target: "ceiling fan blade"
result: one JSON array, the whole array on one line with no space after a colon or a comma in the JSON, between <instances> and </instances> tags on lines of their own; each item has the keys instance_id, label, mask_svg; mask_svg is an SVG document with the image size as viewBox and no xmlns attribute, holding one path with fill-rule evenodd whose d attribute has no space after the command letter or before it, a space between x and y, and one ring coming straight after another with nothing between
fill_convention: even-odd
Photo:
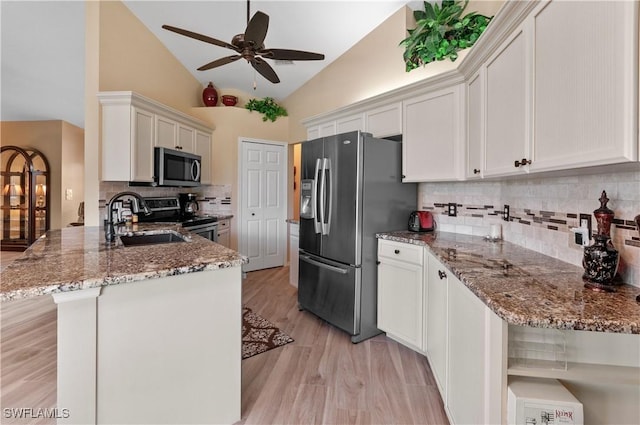
<instances>
[{"instance_id":1,"label":"ceiling fan blade","mask_svg":"<svg viewBox=\"0 0 640 425\"><path fill-rule=\"evenodd\" d=\"M264 77L271 82L275 84L280 82L279 78L273 69L269 64L259 57L256 57L250 60L251 65Z\"/></svg>"},{"instance_id":2,"label":"ceiling fan blade","mask_svg":"<svg viewBox=\"0 0 640 425\"><path fill-rule=\"evenodd\" d=\"M204 71L233 62L241 58L243 56L239 55L231 55L233 56L224 57L213 61L202 66L196 69L199 71Z\"/></svg>"},{"instance_id":3,"label":"ceiling fan blade","mask_svg":"<svg viewBox=\"0 0 640 425\"><path fill-rule=\"evenodd\" d=\"M259 48L263 46L263 43L267 33L269 22L269 16L258 10L254 15L249 22L246 28L244 35L244 42L252 42L255 47Z\"/></svg>"},{"instance_id":4,"label":"ceiling fan blade","mask_svg":"<svg viewBox=\"0 0 640 425\"><path fill-rule=\"evenodd\" d=\"M256 52L262 56L269 59L280 60L324 60L325 56L322 54L304 51L285 49L267 49Z\"/></svg>"},{"instance_id":5,"label":"ceiling fan blade","mask_svg":"<svg viewBox=\"0 0 640 425\"><path fill-rule=\"evenodd\" d=\"M182 35L202 41L208 43L238 51L237 47L225 42L216 39L205 35L200 34L187 30L167 25L163 25L162 28Z\"/></svg>"}]
</instances>

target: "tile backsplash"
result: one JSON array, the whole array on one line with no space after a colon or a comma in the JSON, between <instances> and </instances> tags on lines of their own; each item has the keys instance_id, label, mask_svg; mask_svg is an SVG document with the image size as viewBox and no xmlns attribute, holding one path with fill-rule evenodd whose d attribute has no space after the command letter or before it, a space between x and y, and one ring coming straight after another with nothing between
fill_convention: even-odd
<instances>
[{"instance_id":1,"label":"tile backsplash","mask_svg":"<svg viewBox=\"0 0 640 425\"><path fill-rule=\"evenodd\" d=\"M625 282L640 287L640 234L632 218L640 213L640 171L621 172L563 177L535 177L513 180L434 183L420 183L418 208L433 211L439 230L484 236L489 234L491 224L501 224L504 239L533 250L581 267L583 249L573 242L574 236L570 229L579 226L579 214L587 214L592 217L593 233L596 229L596 222L592 212L601 205L598 200L602 191L606 190L609 200L608 206L616 213L611 232L613 244L620 253L619 273ZM457 216L447 216L448 203L457 203ZM509 221L503 221L504 205L509 205Z\"/></svg>"},{"instance_id":2,"label":"tile backsplash","mask_svg":"<svg viewBox=\"0 0 640 425\"><path fill-rule=\"evenodd\" d=\"M138 193L144 197L153 197L176 196L180 193L194 193L198 194L198 200L201 213L223 213L228 214L232 213L231 185L219 185L203 186L196 188L151 187L140 186L132 187L126 182L122 182L102 181L100 185L99 199L100 217L106 217L104 209L106 203L115 195L120 192L130 190Z\"/></svg>"}]
</instances>

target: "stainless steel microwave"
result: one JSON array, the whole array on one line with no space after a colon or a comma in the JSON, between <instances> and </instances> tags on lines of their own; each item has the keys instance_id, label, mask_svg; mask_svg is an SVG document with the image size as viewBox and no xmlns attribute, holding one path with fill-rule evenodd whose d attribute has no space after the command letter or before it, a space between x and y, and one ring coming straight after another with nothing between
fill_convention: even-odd
<instances>
[{"instance_id":1,"label":"stainless steel microwave","mask_svg":"<svg viewBox=\"0 0 640 425\"><path fill-rule=\"evenodd\" d=\"M190 187L200 186L201 170L201 156L194 154L166 148L162 147L155 147L154 152L154 170L155 180L158 186L167 186Z\"/></svg>"}]
</instances>

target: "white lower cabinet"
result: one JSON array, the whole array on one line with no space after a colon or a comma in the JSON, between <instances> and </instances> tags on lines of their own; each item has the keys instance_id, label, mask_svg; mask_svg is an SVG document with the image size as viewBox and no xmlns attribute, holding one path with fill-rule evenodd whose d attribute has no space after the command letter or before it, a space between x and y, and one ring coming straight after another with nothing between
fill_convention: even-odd
<instances>
[{"instance_id":1,"label":"white lower cabinet","mask_svg":"<svg viewBox=\"0 0 640 425\"><path fill-rule=\"evenodd\" d=\"M447 313L448 295L448 278L449 274L439 261L431 254L425 250L425 275L427 289L425 323L425 350L437 384L445 402L447 379L447 343L448 321Z\"/></svg>"},{"instance_id":2,"label":"white lower cabinet","mask_svg":"<svg viewBox=\"0 0 640 425\"><path fill-rule=\"evenodd\" d=\"M422 247L390 241L378 240L378 313L377 326L393 338L398 339L416 349L420 350L423 342L423 288Z\"/></svg>"},{"instance_id":3,"label":"white lower cabinet","mask_svg":"<svg viewBox=\"0 0 640 425\"><path fill-rule=\"evenodd\" d=\"M421 246L378 239L378 328L386 332L388 336L426 355L437 383L445 408L452 423L459 424L502 423L502 391L506 384L506 361L505 346L507 325L487 307L433 255Z\"/></svg>"},{"instance_id":4,"label":"white lower cabinet","mask_svg":"<svg viewBox=\"0 0 640 425\"><path fill-rule=\"evenodd\" d=\"M224 219L218 221L217 238L217 243L226 247L230 249L230 219Z\"/></svg>"}]
</instances>

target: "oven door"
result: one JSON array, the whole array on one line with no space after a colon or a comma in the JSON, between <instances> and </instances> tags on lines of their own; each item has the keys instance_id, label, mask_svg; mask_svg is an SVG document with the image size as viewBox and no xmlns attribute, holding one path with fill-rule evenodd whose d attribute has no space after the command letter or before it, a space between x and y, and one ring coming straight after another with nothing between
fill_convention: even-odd
<instances>
[{"instance_id":1,"label":"oven door","mask_svg":"<svg viewBox=\"0 0 640 425\"><path fill-rule=\"evenodd\" d=\"M185 227L189 232L199 235L203 237L212 241L217 242L217 223L206 223L208 224L197 225Z\"/></svg>"}]
</instances>

